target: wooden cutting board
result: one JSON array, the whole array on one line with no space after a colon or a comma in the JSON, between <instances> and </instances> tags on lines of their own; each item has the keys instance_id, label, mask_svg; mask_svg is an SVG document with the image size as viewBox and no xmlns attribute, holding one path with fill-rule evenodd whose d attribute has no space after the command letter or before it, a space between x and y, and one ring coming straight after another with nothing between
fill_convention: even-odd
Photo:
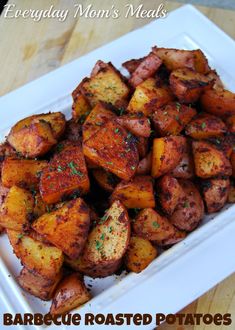
<instances>
[{"instance_id":1,"label":"wooden cutting board","mask_svg":"<svg viewBox=\"0 0 235 330\"><path fill-rule=\"evenodd\" d=\"M149 20L132 18L107 19L105 21L101 19L74 19L71 14L63 23L56 20L46 19L34 23L31 19L24 19L20 18L7 20L1 14L0 21L0 61L1 65L0 86L0 96L80 56L149 22ZM235 274L228 278L187 307L181 312L186 313L230 313L235 317ZM198 6L197 8L207 16L233 38L235 38L235 13L234 11ZM162 329L192 330L215 329L215 326L176 326L163 325L158 329ZM65 1L63 0L51 0L49 4L53 4L55 8L73 10L76 0ZM110 0L79 1L85 5L93 3L95 8L110 8ZM17 8L25 9L32 8L32 1L28 0L17 0ZM140 0L125 1L125 0L114 1L116 8L122 9L126 3L141 4ZM154 0L145 0L143 5L147 8L157 8L162 1ZM166 1L166 7L169 12L174 9L183 5L176 2ZM41 1L37 3L37 8L43 9L48 8L48 1ZM216 329L235 329L235 325L228 327L217 326ZM8 109L0 109L5 112Z\"/></svg>"}]
</instances>

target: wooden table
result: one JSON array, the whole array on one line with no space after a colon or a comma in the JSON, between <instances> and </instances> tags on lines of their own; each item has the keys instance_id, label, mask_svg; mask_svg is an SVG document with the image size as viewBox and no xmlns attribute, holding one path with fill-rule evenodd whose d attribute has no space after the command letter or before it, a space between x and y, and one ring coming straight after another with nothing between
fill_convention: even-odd
<instances>
[{"instance_id":1,"label":"wooden table","mask_svg":"<svg viewBox=\"0 0 235 330\"><path fill-rule=\"evenodd\" d=\"M46 19L39 22L33 22L32 20L19 18L15 19L4 19L2 14L0 18L0 61L1 65L0 86L0 96L84 54L116 38L149 22L149 20L131 18L127 19L121 18L117 20L109 19L104 20L100 19L84 19L86 18L74 19L71 14L62 24L56 20ZM232 313L235 317L235 273L200 298L184 309L183 313ZM235 39L235 12L213 8L197 7L201 11L231 36ZM49 4L54 4L55 8L66 9L72 9L77 0L51 0ZM93 3L95 8L110 8L110 0L104 0L100 1L96 0L91 1L79 1L85 5ZM34 7L32 1L28 0L19 0L16 2L18 8L26 9ZM142 2L138 0L127 1L123 0L113 1L117 8L123 8L126 3L138 4ZM143 1L146 8L155 8L163 1L147 0ZM168 0L165 7L170 11L182 5ZM47 1L41 1L37 3L37 8L45 9L49 6ZM187 327L188 330L196 329L203 330L205 326ZM175 326L170 329L172 329L183 330L187 328L181 326ZM160 329L169 329L170 327L163 324ZM228 329L228 327L216 327L216 329ZM206 329L214 329L214 327L207 326ZM0 109L4 112L8 109Z\"/></svg>"}]
</instances>

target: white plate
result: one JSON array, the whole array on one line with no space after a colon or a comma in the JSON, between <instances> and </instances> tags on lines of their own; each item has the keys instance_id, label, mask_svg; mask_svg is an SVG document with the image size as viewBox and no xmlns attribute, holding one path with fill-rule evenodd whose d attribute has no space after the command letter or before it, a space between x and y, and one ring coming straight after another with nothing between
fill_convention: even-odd
<instances>
[{"instance_id":1,"label":"white plate","mask_svg":"<svg viewBox=\"0 0 235 330\"><path fill-rule=\"evenodd\" d=\"M82 314L86 312L99 313L149 313L153 315L157 313L172 313L176 312L197 298L216 284L235 271L235 223L233 219L235 215L235 205L226 208L214 217L212 221L206 220L204 225L192 233L183 241L165 252L140 274L130 274L122 279L117 277L111 277L101 280L95 280L92 290L94 297L89 303L76 311ZM72 101L70 93L82 78L90 73L92 67L97 60L112 61L114 65L120 68L122 62L128 59L140 57L148 53L151 47L156 44L160 46L190 49L201 48L207 56L212 67L216 68L228 88L235 91L235 66L233 65L235 56L235 42L193 7L187 5L169 14L167 19L157 20L110 43L0 98L1 117L0 130L0 138L3 138L10 126L18 120L32 113L51 111L62 111L69 115ZM23 292L13 279L20 271L20 263L13 254L6 237L0 239L1 258L0 263L0 293L1 299L0 312L20 312L47 313L50 305ZM146 329L153 329L154 324L144 327ZM128 329L143 327L128 326ZM120 328L113 325L112 329ZM80 325L80 329L87 328ZM103 325L98 329L105 329Z\"/></svg>"}]
</instances>

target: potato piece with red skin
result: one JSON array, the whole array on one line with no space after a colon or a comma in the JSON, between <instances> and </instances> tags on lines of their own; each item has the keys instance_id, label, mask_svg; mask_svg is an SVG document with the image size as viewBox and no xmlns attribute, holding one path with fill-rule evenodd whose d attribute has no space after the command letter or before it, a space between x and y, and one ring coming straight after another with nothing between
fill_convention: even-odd
<instances>
[{"instance_id":1,"label":"potato piece with red skin","mask_svg":"<svg viewBox=\"0 0 235 330\"><path fill-rule=\"evenodd\" d=\"M159 179L156 184L157 189L158 193L158 197L161 207L165 214L170 215L173 213L176 207L184 195L184 193L180 184L179 184L177 179L169 175L165 175Z\"/></svg>"},{"instance_id":2,"label":"potato piece with red skin","mask_svg":"<svg viewBox=\"0 0 235 330\"><path fill-rule=\"evenodd\" d=\"M133 221L133 227L134 233L138 236L149 240L158 242L169 238L174 234L176 229L174 227L169 221L166 217L161 216L158 212L151 208L146 208L142 210L141 210Z\"/></svg>"},{"instance_id":3,"label":"potato piece with red skin","mask_svg":"<svg viewBox=\"0 0 235 330\"><path fill-rule=\"evenodd\" d=\"M96 226L92 230L89 235L82 255L78 262L79 271L91 277L105 277L112 274L120 267L122 259L128 247L130 238L130 223L127 211L120 201L114 201L104 216Z\"/></svg>"},{"instance_id":4,"label":"potato piece with red skin","mask_svg":"<svg viewBox=\"0 0 235 330\"><path fill-rule=\"evenodd\" d=\"M58 284L62 277L62 272L60 272L56 275L54 279L47 279L30 271L25 267L23 267L17 279L18 282L23 289L34 296L46 301L51 299L56 288L57 284Z\"/></svg>"},{"instance_id":5,"label":"potato piece with red skin","mask_svg":"<svg viewBox=\"0 0 235 330\"><path fill-rule=\"evenodd\" d=\"M124 259L125 264L128 269L133 272L138 273L142 271L156 258L157 254L157 249L151 243L151 242L143 238L135 236L132 236Z\"/></svg>"},{"instance_id":6,"label":"potato piece with red skin","mask_svg":"<svg viewBox=\"0 0 235 330\"><path fill-rule=\"evenodd\" d=\"M149 119L147 117L135 115L125 115L118 117L116 120L120 125L124 127L135 136L148 138L150 136L151 132L151 127Z\"/></svg>"},{"instance_id":7,"label":"potato piece with red skin","mask_svg":"<svg viewBox=\"0 0 235 330\"><path fill-rule=\"evenodd\" d=\"M201 106L203 110L216 116L224 118L230 116L235 115L235 93L229 91L224 89L222 90L209 89L204 92L201 96L200 101Z\"/></svg>"},{"instance_id":8,"label":"potato piece with red skin","mask_svg":"<svg viewBox=\"0 0 235 330\"><path fill-rule=\"evenodd\" d=\"M127 107L127 111L131 113L141 113L147 116L151 115L157 108L162 106L172 101L174 98L173 94L168 86L159 86L154 78L149 78L136 87L135 91Z\"/></svg>"},{"instance_id":9,"label":"potato piece with red skin","mask_svg":"<svg viewBox=\"0 0 235 330\"><path fill-rule=\"evenodd\" d=\"M85 194L89 191L90 184L89 180L85 161L81 146L78 142L66 141L60 144L61 150L52 157L47 167L43 169L40 180L40 191L43 201L49 204L59 202L63 198L73 194L79 191L80 195Z\"/></svg>"},{"instance_id":10,"label":"potato piece with red skin","mask_svg":"<svg viewBox=\"0 0 235 330\"><path fill-rule=\"evenodd\" d=\"M208 139L212 137L214 137L223 136L226 132L227 131L226 126L223 121L219 118L215 116L208 114L204 113L199 115L188 124L185 130L185 134L195 139Z\"/></svg>"},{"instance_id":11,"label":"potato piece with red skin","mask_svg":"<svg viewBox=\"0 0 235 330\"><path fill-rule=\"evenodd\" d=\"M33 229L44 237L51 243L60 249L68 256L72 259L77 259L80 255L83 249L88 235L90 224L90 210L82 199L79 198L66 203L60 208L54 211L47 213L36 219L32 225Z\"/></svg>"},{"instance_id":12,"label":"potato piece with red skin","mask_svg":"<svg viewBox=\"0 0 235 330\"><path fill-rule=\"evenodd\" d=\"M202 189L203 198L205 202L208 214L209 213L213 213L218 211L224 206L227 201L229 193L230 183L229 179L227 178L214 178L216 179L212 179L202 180L200 185Z\"/></svg>"},{"instance_id":13,"label":"potato piece with red skin","mask_svg":"<svg viewBox=\"0 0 235 330\"><path fill-rule=\"evenodd\" d=\"M133 73L145 58L146 57L141 57L143 58L136 59L132 59L127 61L123 63L122 64L123 67L131 74Z\"/></svg>"},{"instance_id":14,"label":"potato piece with red skin","mask_svg":"<svg viewBox=\"0 0 235 330\"><path fill-rule=\"evenodd\" d=\"M147 175L151 173L152 161L152 151L150 151L144 158L143 157L139 163L136 173L138 175Z\"/></svg>"},{"instance_id":15,"label":"potato piece with red skin","mask_svg":"<svg viewBox=\"0 0 235 330\"><path fill-rule=\"evenodd\" d=\"M146 207L155 208L155 200L153 186L153 179L149 176L135 176L132 180L128 181L123 181L118 184L115 188L111 196L111 201L118 200L122 202L125 207L130 208L148 208Z\"/></svg>"},{"instance_id":16,"label":"potato piece with red skin","mask_svg":"<svg viewBox=\"0 0 235 330\"><path fill-rule=\"evenodd\" d=\"M171 171L177 166L182 159L183 154L185 150L186 143L186 139L181 136L171 136L167 137L157 138L153 140L153 145L152 168L152 177L158 177Z\"/></svg>"},{"instance_id":17,"label":"potato piece with red skin","mask_svg":"<svg viewBox=\"0 0 235 330\"><path fill-rule=\"evenodd\" d=\"M193 178L195 176L194 161L192 153L191 141L187 140L185 150L184 150L182 158L178 165L172 170L171 175L176 178L189 179Z\"/></svg>"},{"instance_id":18,"label":"potato piece with red skin","mask_svg":"<svg viewBox=\"0 0 235 330\"><path fill-rule=\"evenodd\" d=\"M170 71L183 68L188 68L204 74L206 73L210 70L207 59L203 53L200 49L196 50L183 50L167 48L153 47L152 50L163 62L166 67Z\"/></svg>"},{"instance_id":19,"label":"potato piece with red skin","mask_svg":"<svg viewBox=\"0 0 235 330\"><path fill-rule=\"evenodd\" d=\"M205 89L210 87L211 81L205 75L201 74L189 69L179 69L172 72L169 79L172 92L178 98L180 102L185 103L193 103L197 101Z\"/></svg>"},{"instance_id":20,"label":"potato piece with red skin","mask_svg":"<svg viewBox=\"0 0 235 330\"><path fill-rule=\"evenodd\" d=\"M84 284L79 273L74 273L65 277L59 284L57 288L51 305L50 312L51 315L63 315L76 308L82 305L91 299L90 293L89 293Z\"/></svg>"},{"instance_id":21,"label":"potato piece with red skin","mask_svg":"<svg viewBox=\"0 0 235 330\"><path fill-rule=\"evenodd\" d=\"M3 161L1 174L2 182L4 186L9 188L15 185L25 187L31 188L33 187L37 188L39 184L40 176L42 170L47 166L48 162L43 160L37 160L15 159L7 158Z\"/></svg>"},{"instance_id":22,"label":"potato piece with red skin","mask_svg":"<svg viewBox=\"0 0 235 330\"><path fill-rule=\"evenodd\" d=\"M83 150L84 154L87 158L106 170L111 172L120 178L125 180L129 180L135 173L138 165L139 159L137 147L135 138L129 133L121 126L113 121L109 121L103 125L103 127L90 138L83 143Z\"/></svg>"},{"instance_id":23,"label":"potato piece with red skin","mask_svg":"<svg viewBox=\"0 0 235 330\"><path fill-rule=\"evenodd\" d=\"M153 115L152 118L155 129L160 136L174 135L178 135L197 113L195 109L179 103L177 102L172 102L161 108L156 110Z\"/></svg>"},{"instance_id":24,"label":"potato piece with red skin","mask_svg":"<svg viewBox=\"0 0 235 330\"><path fill-rule=\"evenodd\" d=\"M163 247L167 247L175 244L183 240L187 235L188 234L184 231L181 231L175 228L175 233L168 238L157 242L157 245Z\"/></svg>"},{"instance_id":25,"label":"potato piece with red skin","mask_svg":"<svg viewBox=\"0 0 235 330\"><path fill-rule=\"evenodd\" d=\"M116 118L116 115L111 111L111 107L103 102L98 102L87 117L84 123L82 128L83 134L83 141L84 141L88 139L93 135L107 122L112 119Z\"/></svg>"},{"instance_id":26,"label":"potato piece with red skin","mask_svg":"<svg viewBox=\"0 0 235 330\"><path fill-rule=\"evenodd\" d=\"M170 217L170 222L180 230L184 231L189 232L193 230L198 226L202 219L204 215L204 206L203 201L199 192L195 186L191 181L185 180L181 180L179 181L184 193L184 197L180 201L176 207L174 212Z\"/></svg>"},{"instance_id":27,"label":"potato piece with red skin","mask_svg":"<svg viewBox=\"0 0 235 330\"><path fill-rule=\"evenodd\" d=\"M151 53L146 56L137 67L132 74L130 79L129 80L130 85L134 87L134 88L147 79L153 76L159 68L161 66L162 62L159 58L158 56L151 52Z\"/></svg>"},{"instance_id":28,"label":"potato piece with red skin","mask_svg":"<svg viewBox=\"0 0 235 330\"><path fill-rule=\"evenodd\" d=\"M139 155L140 160L141 159L145 157L147 155L148 151L149 143L147 142L149 142L148 138L141 137L137 137L133 136L133 140L137 141L136 142Z\"/></svg>"},{"instance_id":29,"label":"potato piece with red skin","mask_svg":"<svg viewBox=\"0 0 235 330\"><path fill-rule=\"evenodd\" d=\"M120 179L113 174L104 170L105 169L99 168L98 169L94 169L92 172L93 176L101 188L109 192L111 192L115 189L116 185L120 182Z\"/></svg>"},{"instance_id":30,"label":"potato piece with red skin","mask_svg":"<svg viewBox=\"0 0 235 330\"><path fill-rule=\"evenodd\" d=\"M207 142L201 141L194 141L192 145L193 151L195 168L195 172L198 177L204 178L208 178L217 176L222 175L229 176L232 174L232 170L231 165L228 159L222 151L217 149L216 147L211 144Z\"/></svg>"}]
</instances>

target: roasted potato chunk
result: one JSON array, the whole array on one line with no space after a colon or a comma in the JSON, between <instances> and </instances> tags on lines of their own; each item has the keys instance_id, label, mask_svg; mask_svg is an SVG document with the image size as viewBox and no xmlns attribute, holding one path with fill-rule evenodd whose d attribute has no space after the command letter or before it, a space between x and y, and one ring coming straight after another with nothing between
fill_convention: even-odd
<instances>
[{"instance_id":1,"label":"roasted potato chunk","mask_svg":"<svg viewBox=\"0 0 235 330\"><path fill-rule=\"evenodd\" d=\"M218 211L224 206L227 201L229 193L230 183L229 179L227 178L215 178L217 179L212 179L202 180L201 182L201 186L204 200L206 205L207 211L209 213L213 213Z\"/></svg>"},{"instance_id":2,"label":"roasted potato chunk","mask_svg":"<svg viewBox=\"0 0 235 330\"><path fill-rule=\"evenodd\" d=\"M144 137L146 138L150 136L151 132L151 127L149 119L143 116L133 115L124 115L117 118L117 122L122 126L124 127L130 132L134 135L140 137Z\"/></svg>"},{"instance_id":3,"label":"roasted potato chunk","mask_svg":"<svg viewBox=\"0 0 235 330\"><path fill-rule=\"evenodd\" d=\"M194 162L192 152L191 142L187 140L185 150L184 150L182 158L178 165L172 170L171 175L176 178L189 179L194 177L195 175Z\"/></svg>"},{"instance_id":4,"label":"roasted potato chunk","mask_svg":"<svg viewBox=\"0 0 235 330\"><path fill-rule=\"evenodd\" d=\"M57 141L54 136L49 123L44 121L38 121L40 122L33 123L18 130L14 126L11 130L7 138L9 143L15 148L17 152L21 153L24 157L34 158L45 154L55 145Z\"/></svg>"},{"instance_id":5,"label":"roasted potato chunk","mask_svg":"<svg viewBox=\"0 0 235 330\"><path fill-rule=\"evenodd\" d=\"M212 114L216 116L222 117L226 117L230 116L235 115L235 93L231 92L227 90L221 90L209 89L204 92L201 97L200 100L201 105L203 110Z\"/></svg>"},{"instance_id":6,"label":"roasted potato chunk","mask_svg":"<svg viewBox=\"0 0 235 330\"><path fill-rule=\"evenodd\" d=\"M152 161L152 152L150 151L147 155L147 156L142 159L141 160L139 163L136 173L138 175L146 175L151 173Z\"/></svg>"},{"instance_id":7,"label":"roasted potato chunk","mask_svg":"<svg viewBox=\"0 0 235 330\"><path fill-rule=\"evenodd\" d=\"M23 234L19 231L12 230L8 229L7 234L14 251L15 255L20 259L23 265L30 271L34 273L47 279L55 279L55 276L60 272L63 262L63 254L61 250L53 246L50 246L42 242L36 240L28 236Z\"/></svg>"},{"instance_id":8,"label":"roasted potato chunk","mask_svg":"<svg viewBox=\"0 0 235 330\"><path fill-rule=\"evenodd\" d=\"M29 293L43 300L50 300L52 297L54 292L57 285L61 279L62 275L62 272L60 272L56 275L54 279L47 279L30 271L25 267L24 266L17 279L21 287Z\"/></svg>"},{"instance_id":9,"label":"roasted potato chunk","mask_svg":"<svg viewBox=\"0 0 235 330\"><path fill-rule=\"evenodd\" d=\"M235 181L231 180L229 190L228 199L228 203L235 203L235 187L234 182Z\"/></svg>"},{"instance_id":10,"label":"roasted potato chunk","mask_svg":"<svg viewBox=\"0 0 235 330\"><path fill-rule=\"evenodd\" d=\"M42 170L47 166L48 162L40 160L36 160L14 159L8 158L3 161L1 176L3 185L6 187L10 188L15 185L24 187L33 188L37 188L39 184L40 175Z\"/></svg>"},{"instance_id":11,"label":"roasted potato chunk","mask_svg":"<svg viewBox=\"0 0 235 330\"><path fill-rule=\"evenodd\" d=\"M171 171L178 165L182 158L183 154L185 150L186 141L184 137L180 136L171 136L169 137L157 138L153 140L153 145L152 168L152 177L158 177Z\"/></svg>"},{"instance_id":12,"label":"roasted potato chunk","mask_svg":"<svg viewBox=\"0 0 235 330\"><path fill-rule=\"evenodd\" d=\"M129 78L129 82L133 87L137 86L148 78L152 77L156 72L158 70L162 63L158 56L151 52L150 54L149 54L141 61L132 74L130 80Z\"/></svg>"},{"instance_id":13,"label":"roasted potato chunk","mask_svg":"<svg viewBox=\"0 0 235 330\"><path fill-rule=\"evenodd\" d=\"M91 78L84 78L80 85L79 89L83 95L87 98L91 106L94 107L99 101L103 101L111 104L115 106L120 107L126 105L127 99L129 95L129 89L119 71L115 69L111 63L103 63L96 71L93 71Z\"/></svg>"},{"instance_id":14,"label":"roasted potato chunk","mask_svg":"<svg viewBox=\"0 0 235 330\"><path fill-rule=\"evenodd\" d=\"M227 130L225 125L223 121L219 118L215 116L207 114L201 114L196 118L189 123L185 130L186 135L188 135L195 139L208 139L212 137L223 136Z\"/></svg>"},{"instance_id":15,"label":"roasted potato chunk","mask_svg":"<svg viewBox=\"0 0 235 330\"><path fill-rule=\"evenodd\" d=\"M135 176L132 180L127 182L123 181L118 184L114 190L111 196L112 201L116 200L120 200L126 208L145 208L150 207L155 208L155 201L153 187L153 179L149 176Z\"/></svg>"},{"instance_id":16,"label":"roasted potato chunk","mask_svg":"<svg viewBox=\"0 0 235 330\"><path fill-rule=\"evenodd\" d=\"M120 179L113 174L104 170L105 169L94 169L92 172L93 175L95 179L101 188L109 192L112 192L116 186L120 181Z\"/></svg>"},{"instance_id":17,"label":"roasted potato chunk","mask_svg":"<svg viewBox=\"0 0 235 330\"><path fill-rule=\"evenodd\" d=\"M62 315L82 305L91 299L91 297L84 284L80 278L80 274L73 273L65 277L60 283L57 288L51 305L50 312L51 315Z\"/></svg>"},{"instance_id":18,"label":"roasted potato chunk","mask_svg":"<svg viewBox=\"0 0 235 330\"><path fill-rule=\"evenodd\" d=\"M59 112L55 113L41 114L28 117L20 121L15 125L12 128L7 138L8 142L19 152L24 156L33 158L43 155L49 151L53 145L55 145L60 136L62 135L65 129L65 118L63 114Z\"/></svg>"},{"instance_id":19,"label":"roasted potato chunk","mask_svg":"<svg viewBox=\"0 0 235 330\"><path fill-rule=\"evenodd\" d=\"M172 235L168 238L157 242L157 245L162 247L169 246L173 245L181 241L186 237L186 233L185 231L181 231L176 229L174 234Z\"/></svg>"},{"instance_id":20,"label":"roasted potato chunk","mask_svg":"<svg viewBox=\"0 0 235 330\"><path fill-rule=\"evenodd\" d=\"M213 89L218 90L224 89L224 87L223 83L220 78L216 71L217 70L211 70L206 74L208 78L212 81L212 85Z\"/></svg>"},{"instance_id":21,"label":"roasted potato chunk","mask_svg":"<svg viewBox=\"0 0 235 330\"><path fill-rule=\"evenodd\" d=\"M176 207L184 195L182 188L177 179L169 175L165 175L159 179L156 184L158 193L158 198L160 202L161 207L165 214L170 215L173 213Z\"/></svg>"},{"instance_id":22,"label":"roasted potato chunk","mask_svg":"<svg viewBox=\"0 0 235 330\"><path fill-rule=\"evenodd\" d=\"M226 124L229 132L234 133L235 133L235 115L231 116L226 119Z\"/></svg>"},{"instance_id":23,"label":"roasted potato chunk","mask_svg":"<svg viewBox=\"0 0 235 330\"><path fill-rule=\"evenodd\" d=\"M110 121L103 125L104 126L89 139L84 142L83 146L83 150L84 154L88 159L92 161L106 170L111 172L121 178L121 179L128 180L135 174L138 165L139 159L138 152L135 139L133 139L133 136L129 133L120 125L114 122Z\"/></svg>"},{"instance_id":24,"label":"roasted potato chunk","mask_svg":"<svg viewBox=\"0 0 235 330\"><path fill-rule=\"evenodd\" d=\"M110 110L110 106L109 106L104 103L99 102L93 109L87 117L83 125L83 139L84 141L88 139L98 131L104 124L110 120L115 118L117 116Z\"/></svg>"},{"instance_id":25,"label":"roasted potato chunk","mask_svg":"<svg viewBox=\"0 0 235 330\"><path fill-rule=\"evenodd\" d=\"M16 187L18 186L13 186L9 191L1 207L0 212L0 225L6 228L16 230L20 230L27 229L28 225L29 225L29 221L33 215L34 201L32 194L28 191L22 188Z\"/></svg>"},{"instance_id":26,"label":"roasted potato chunk","mask_svg":"<svg viewBox=\"0 0 235 330\"><path fill-rule=\"evenodd\" d=\"M128 214L124 206L118 201L114 201L109 209L96 227L94 227L90 233L81 258L79 266L79 270L83 273L92 277L104 277L113 274L120 266L121 261L127 249L130 238L130 224Z\"/></svg>"},{"instance_id":27,"label":"roasted potato chunk","mask_svg":"<svg viewBox=\"0 0 235 330\"><path fill-rule=\"evenodd\" d=\"M194 70L198 72L203 74L207 73L210 69L208 65L208 62L205 56L201 50L181 50L177 49L163 48L153 47L153 51L162 61L169 71L185 68L193 69Z\"/></svg>"},{"instance_id":28,"label":"roasted potato chunk","mask_svg":"<svg viewBox=\"0 0 235 330\"><path fill-rule=\"evenodd\" d=\"M209 78L204 75L189 69L177 69L172 72L169 79L171 88L174 95L178 98L180 102L185 103L193 103L197 101L204 90L210 86L210 82Z\"/></svg>"},{"instance_id":29,"label":"roasted potato chunk","mask_svg":"<svg viewBox=\"0 0 235 330\"><path fill-rule=\"evenodd\" d=\"M235 151L232 151L231 158L232 173L232 175L235 179Z\"/></svg>"},{"instance_id":30,"label":"roasted potato chunk","mask_svg":"<svg viewBox=\"0 0 235 330\"><path fill-rule=\"evenodd\" d=\"M168 220L167 218L162 216L153 209L151 208L147 208L142 210L141 210L134 220L133 223L133 229L136 235L151 241L156 241L156 242L164 240L170 237L174 234L176 229L174 227Z\"/></svg>"},{"instance_id":31,"label":"roasted potato chunk","mask_svg":"<svg viewBox=\"0 0 235 330\"><path fill-rule=\"evenodd\" d=\"M51 159L47 167L43 169L40 180L40 191L43 201L49 204L59 202L63 198L73 194L74 193L78 193L81 195L87 193L89 190L90 184L89 180L85 161L81 145L75 142L69 142L67 143L60 143L61 147L59 152L54 155Z\"/></svg>"},{"instance_id":32,"label":"roasted potato chunk","mask_svg":"<svg viewBox=\"0 0 235 330\"><path fill-rule=\"evenodd\" d=\"M184 197L179 202L170 218L171 223L179 229L185 231L189 232L193 230L198 226L204 215L204 206L203 201L199 192L193 183L187 180L179 180L184 193Z\"/></svg>"},{"instance_id":33,"label":"roasted potato chunk","mask_svg":"<svg viewBox=\"0 0 235 330\"><path fill-rule=\"evenodd\" d=\"M155 129L160 136L174 135L178 135L191 120L196 114L196 110L192 108L177 102L173 102L155 111L152 117Z\"/></svg>"},{"instance_id":34,"label":"roasted potato chunk","mask_svg":"<svg viewBox=\"0 0 235 330\"><path fill-rule=\"evenodd\" d=\"M88 234L90 223L90 214L89 209L85 203L81 198L78 198L69 202L65 204L60 208L52 212L45 214L40 217L33 223L32 228L37 232L47 239L47 240L60 249L68 256L72 259L78 258L82 251L86 241ZM63 238L66 237L66 240Z\"/></svg>"},{"instance_id":35,"label":"roasted potato chunk","mask_svg":"<svg viewBox=\"0 0 235 330\"><path fill-rule=\"evenodd\" d=\"M122 64L123 67L131 74L135 71L140 64L145 58L145 57L137 59L132 59L127 61L123 63Z\"/></svg>"},{"instance_id":36,"label":"roasted potato chunk","mask_svg":"<svg viewBox=\"0 0 235 330\"><path fill-rule=\"evenodd\" d=\"M167 86L162 86L158 87L154 78L149 78L139 85L137 87L127 107L127 111L131 113L142 113L146 116L151 115L155 109L164 105L172 101L173 100L173 96L170 90Z\"/></svg>"},{"instance_id":37,"label":"roasted potato chunk","mask_svg":"<svg viewBox=\"0 0 235 330\"><path fill-rule=\"evenodd\" d=\"M74 100L72 107L72 117L74 121L83 124L85 120L89 114L91 110L90 104L89 103L85 96L79 93Z\"/></svg>"},{"instance_id":38,"label":"roasted potato chunk","mask_svg":"<svg viewBox=\"0 0 235 330\"><path fill-rule=\"evenodd\" d=\"M138 273L145 269L156 257L157 255L157 249L152 245L150 241L147 240L140 237L134 236L132 236L124 259L126 267L131 271Z\"/></svg>"},{"instance_id":39,"label":"roasted potato chunk","mask_svg":"<svg viewBox=\"0 0 235 330\"><path fill-rule=\"evenodd\" d=\"M195 166L195 171L197 176L203 178L208 178L221 175L225 175L229 176L232 174L232 170L231 165L229 161L222 151L219 150L214 146L209 143L202 141L194 141L192 145L193 149L194 160Z\"/></svg>"}]
</instances>

